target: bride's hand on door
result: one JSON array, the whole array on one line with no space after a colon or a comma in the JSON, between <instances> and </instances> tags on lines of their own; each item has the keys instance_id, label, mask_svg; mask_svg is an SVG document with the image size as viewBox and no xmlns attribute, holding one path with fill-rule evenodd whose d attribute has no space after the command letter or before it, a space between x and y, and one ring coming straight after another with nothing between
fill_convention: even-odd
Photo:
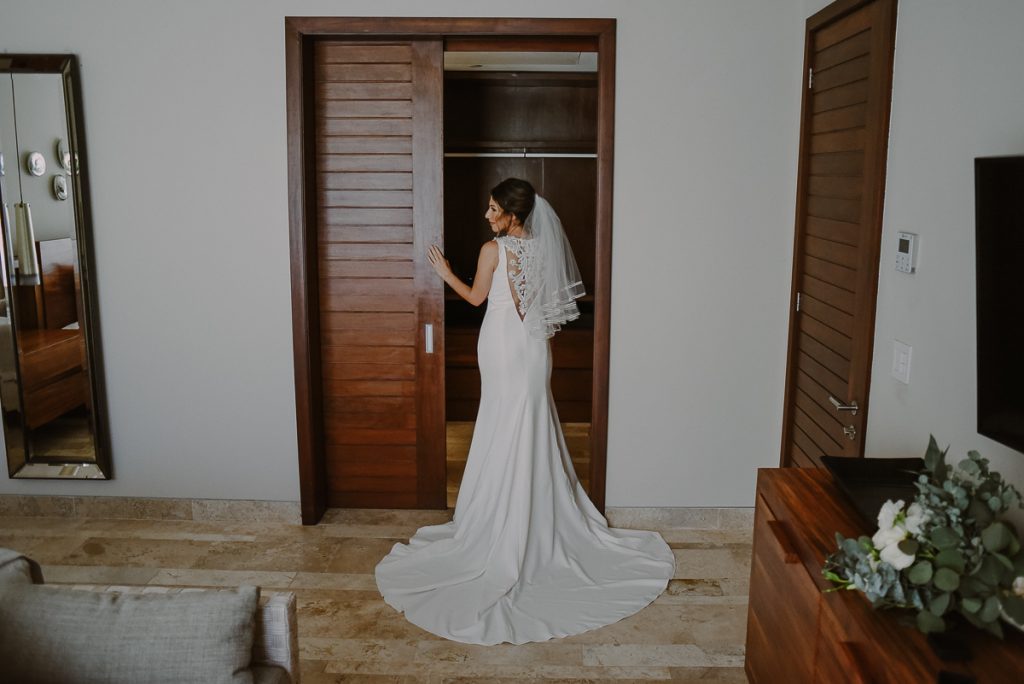
<instances>
[{"instance_id":1,"label":"bride's hand on door","mask_svg":"<svg viewBox=\"0 0 1024 684\"><path fill-rule=\"evenodd\" d=\"M435 271L440 276L447 282L452 275L452 271L449 263L439 248L434 244L428 250L427 256L428 260Z\"/></svg>"}]
</instances>

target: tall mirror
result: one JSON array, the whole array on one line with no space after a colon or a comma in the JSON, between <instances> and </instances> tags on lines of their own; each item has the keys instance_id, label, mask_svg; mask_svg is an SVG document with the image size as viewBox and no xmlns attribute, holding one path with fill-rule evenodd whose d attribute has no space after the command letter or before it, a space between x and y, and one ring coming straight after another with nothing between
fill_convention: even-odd
<instances>
[{"instance_id":1,"label":"tall mirror","mask_svg":"<svg viewBox=\"0 0 1024 684\"><path fill-rule=\"evenodd\" d=\"M0 242L0 403L9 477L107 479L111 476L109 442L105 420L97 309L92 278L94 271L91 246L87 166L78 65L72 55L0 55L0 204L2 208L2 238Z\"/></svg>"}]
</instances>

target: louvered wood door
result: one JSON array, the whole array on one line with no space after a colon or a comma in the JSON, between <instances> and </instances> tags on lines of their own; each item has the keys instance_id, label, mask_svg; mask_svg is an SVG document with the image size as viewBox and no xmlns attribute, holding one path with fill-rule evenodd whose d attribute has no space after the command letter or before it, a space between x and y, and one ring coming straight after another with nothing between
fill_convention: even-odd
<instances>
[{"instance_id":1,"label":"louvered wood door","mask_svg":"<svg viewBox=\"0 0 1024 684\"><path fill-rule=\"evenodd\" d=\"M429 244L442 244L442 43L438 40L383 42L320 40L314 47L314 92L315 142L323 435L328 507L439 508L445 507L443 284L424 257Z\"/></svg>"},{"instance_id":2,"label":"louvered wood door","mask_svg":"<svg viewBox=\"0 0 1024 684\"><path fill-rule=\"evenodd\" d=\"M782 465L819 466L821 455L862 457L872 356L896 13L896 0L838 1L809 19L807 25L794 263L792 309L782 445Z\"/></svg>"}]
</instances>

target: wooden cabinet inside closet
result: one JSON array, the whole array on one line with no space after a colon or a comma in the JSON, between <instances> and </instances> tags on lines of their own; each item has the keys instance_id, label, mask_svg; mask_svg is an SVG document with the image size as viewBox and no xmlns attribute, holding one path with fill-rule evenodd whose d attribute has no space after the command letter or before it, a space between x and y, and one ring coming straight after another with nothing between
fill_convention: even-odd
<instances>
[{"instance_id":1,"label":"wooden cabinet inside closet","mask_svg":"<svg viewBox=\"0 0 1024 684\"><path fill-rule=\"evenodd\" d=\"M551 203L563 223L578 263L587 293L578 303L581 316L552 338L553 365L552 390L562 423L590 423L593 374L596 198L597 100L597 73L446 71L444 93L444 248L455 273L471 284L481 245L494 236L484 216L491 188L509 176L527 180ZM479 329L486 306L473 307L449 289L445 294L446 396L447 421L475 421L481 392L476 350Z\"/></svg>"}]
</instances>

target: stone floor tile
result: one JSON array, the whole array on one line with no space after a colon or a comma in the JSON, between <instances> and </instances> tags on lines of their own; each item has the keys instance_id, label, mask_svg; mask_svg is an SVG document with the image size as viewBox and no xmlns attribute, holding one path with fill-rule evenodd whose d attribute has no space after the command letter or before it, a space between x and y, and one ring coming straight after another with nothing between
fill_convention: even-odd
<instances>
[{"instance_id":1,"label":"stone floor tile","mask_svg":"<svg viewBox=\"0 0 1024 684\"><path fill-rule=\"evenodd\" d=\"M747 550L736 548L713 549L674 549L676 564L674 579L729 578L742 578L749 577L750 572L751 556Z\"/></svg>"},{"instance_id":2,"label":"stone floor tile","mask_svg":"<svg viewBox=\"0 0 1024 684\"><path fill-rule=\"evenodd\" d=\"M191 569L164 569L159 569L148 584L155 585L227 587L246 585L255 585L267 590L286 591L294 578L294 572L274 572L270 571Z\"/></svg>"},{"instance_id":3,"label":"stone floor tile","mask_svg":"<svg viewBox=\"0 0 1024 684\"><path fill-rule=\"evenodd\" d=\"M65 555L61 560L62 564L150 567L169 567L190 568L209 551L212 542L196 542L188 540L168 540L102 537L88 537L78 546Z\"/></svg>"},{"instance_id":4,"label":"stone floor tile","mask_svg":"<svg viewBox=\"0 0 1024 684\"><path fill-rule=\"evenodd\" d=\"M45 583L86 584L110 584L143 585L149 583L159 572L156 568L136 567L90 566L56 565L43 565L42 570Z\"/></svg>"}]
</instances>

